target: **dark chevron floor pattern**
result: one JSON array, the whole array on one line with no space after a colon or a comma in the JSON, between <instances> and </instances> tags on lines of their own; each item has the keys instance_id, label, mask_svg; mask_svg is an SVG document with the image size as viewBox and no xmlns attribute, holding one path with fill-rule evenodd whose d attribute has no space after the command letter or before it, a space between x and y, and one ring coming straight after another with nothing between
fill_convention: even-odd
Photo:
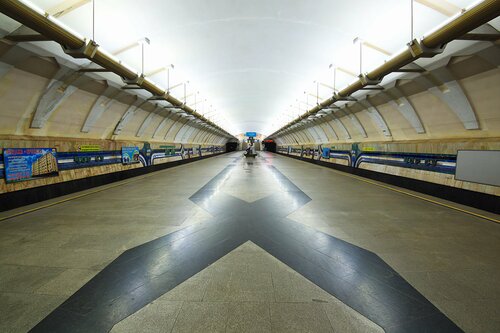
<instances>
[{"instance_id":1,"label":"dark chevron floor pattern","mask_svg":"<svg viewBox=\"0 0 500 333\"><path fill-rule=\"evenodd\" d=\"M247 241L251 241L329 293L382 327L388 332L462 332L458 327L374 253L290 220L285 217L312 200L271 164L266 169L278 183L280 191L250 203L222 192L221 188L236 166L236 160L189 198L214 216L210 222L191 226L126 251L32 329L32 332L107 332L117 323L145 306Z\"/></svg>"}]
</instances>

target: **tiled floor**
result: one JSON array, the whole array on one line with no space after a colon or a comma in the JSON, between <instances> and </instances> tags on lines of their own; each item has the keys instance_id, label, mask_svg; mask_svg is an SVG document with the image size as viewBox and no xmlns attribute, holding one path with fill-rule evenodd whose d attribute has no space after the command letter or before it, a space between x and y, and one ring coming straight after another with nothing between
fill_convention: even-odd
<instances>
[{"instance_id":1,"label":"tiled floor","mask_svg":"<svg viewBox=\"0 0 500 333\"><path fill-rule=\"evenodd\" d=\"M264 171L263 164L272 164L312 199L293 213L288 218L376 253L454 322L467 332L500 332L500 285L497 278L500 272L500 226L468 215L357 181L333 170L275 155L265 154L259 163L247 164L245 160L233 160L239 153L209 159L155 173L127 184L5 221L0 224L0 332L24 332L31 328L126 250L191 225L205 225L213 215L188 199L229 164L236 164L234 171L216 191L251 203L282 190L273 173ZM281 275L267 264L269 255L247 244L186 281L115 326L114 331L134 331L134 327L180 331L197 331L193 325L201 325L199 331L240 331L249 321L262 331L301 331L328 332L335 328L335 322L370 323L364 316L347 311L345 306L284 266ZM229 267L230 275L217 274L217 267ZM254 268L241 273L240 260ZM327 320L310 320L322 312ZM319 292L314 301L310 298L313 289ZM231 262L233 257L245 258ZM336 309L328 309L335 302Z\"/></svg>"},{"instance_id":2,"label":"tiled floor","mask_svg":"<svg viewBox=\"0 0 500 333\"><path fill-rule=\"evenodd\" d=\"M321 289L252 243L247 242L205 269L137 312L114 326L111 333L152 332L251 332L257 333L274 332L383 332L382 328L367 319Z\"/></svg>"}]
</instances>

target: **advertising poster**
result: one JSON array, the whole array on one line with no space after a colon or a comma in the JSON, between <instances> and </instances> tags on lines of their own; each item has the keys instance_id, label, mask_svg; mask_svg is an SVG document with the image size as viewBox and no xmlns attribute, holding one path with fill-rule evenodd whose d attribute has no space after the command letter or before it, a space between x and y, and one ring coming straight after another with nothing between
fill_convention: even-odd
<instances>
[{"instance_id":1,"label":"advertising poster","mask_svg":"<svg viewBox=\"0 0 500 333\"><path fill-rule=\"evenodd\" d=\"M323 148L322 151L322 158L325 159L329 159L330 157L330 148Z\"/></svg>"},{"instance_id":2,"label":"advertising poster","mask_svg":"<svg viewBox=\"0 0 500 333\"><path fill-rule=\"evenodd\" d=\"M136 147L122 147L122 163L126 165L126 164L130 164L139 163L140 161L140 153L139 148L135 146Z\"/></svg>"},{"instance_id":3,"label":"advertising poster","mask_svg":"<svg viewBox=\"0 0 500 333\"><path fill-rule=\"evenodd\" d=\"M7 182L14 182L40 178L58 175L57 152L55 148L5 148L4 153L5 176Z\"/></svg>"}]
</instances>

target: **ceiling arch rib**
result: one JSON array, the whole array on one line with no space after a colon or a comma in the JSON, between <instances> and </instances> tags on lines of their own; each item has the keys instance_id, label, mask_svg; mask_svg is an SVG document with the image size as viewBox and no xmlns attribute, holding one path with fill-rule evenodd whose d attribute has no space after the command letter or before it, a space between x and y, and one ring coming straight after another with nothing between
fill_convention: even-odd
<instances>
[{"instance_id":1,"label":"ceiling arch rib","mask_svg":"<svg viewBox=\"0 0 500 333\"><path fill-rule=\"evenodd\" d=\"M368 113L368 114L372 120L377 126L381 131L383 135L387 137L391 137L392 135L390 130L387 124L377 108L373 105L369 99L369 96L366 96L366 98L358 102L365 107Z\"/></svg>"},{"instance_id":2,"label":"ceiling arch rib","mask_svg":"<svg viewBox=\"0 0 500 333\"><path fill-rule=\"evenodd\" d=\"M391 89L387 89L383 92L380 93L385 96L389 104L394 108L400 112L418 134L423 134L426 132L421 120L416 111L410 102L401 92L398 88L398 80L394 81L394 85Z\"/></svg>"},{"instance_id":3,"label":"ceiling arch rib","mask_svg":"<svg viewBox=\"0 0 500 333\"><path fill-rule=\"evenodd\" d=\"M351 139L351 135L345 126L340 119L338 119L336 115L333 112L332 114L332 120L335 125L339 128L342 133L345 140L349 140Z\"/></svg>"},{"instance_id":4,"label":"ceiling arch rib","mask_svg":"<svg viewBox=\"0 0 500 333\"><path fill-rule=\"evenodd\" d=\"M347 104L343 107L338 110L343 113L346 118L350 121L353 126L353 127L357 129L362 138L367 138L368 136L364 127L361 123L358 118L352 111Z\"/></svg>"},{"instance_id":5,"label":"ceiling arch rib","mask_svg":"<svg viewBox=\"0 0 500 333\"><path fill-rule=\"evenodd\" d=\"M300 136L295 131L291 131L288 135L291 143L296 144L298 144L303 141L300 140Z\"/></svg>"},{"instance_id":6,"label":"ceiling arch rib","mask_svg":"<svg viewBox=\"0 0 500 333\"><path fill-rule=\"evenodd\" d=\"M46 89L43 93L38 102L30 127L33 128L42 129L50 117L57 108L63 102L78 89L72 84L80 78L83 74L65 67L60 67L53 78L48 84Z\"/></svg>"},{"instance_id":7,"label":"ceiling arch rib","mask_svg":"<svg viewBox=\"0 0 500 333\"><path fill-rule=\"evenodd\" d=\"M321 139L317 131L314 127L315 126L309 126L305 129L308 131L312 138L312 143L321 143Z\"/></svg>"},{"instance_id":8,"label":"ceiling arch rib","mask_svg":"<svg viewBox=\"0 0 500 333\"><path fill-rule=\"evenodd\" d=\"M170 113L165 116L165 117L158 125L153 133L152 138L158 137L159 136L161 131L164 129L167 124L167 123L171 122L173 125L173 121L171 117L172 115L172 113Z\"/></svg>"},{"instance_id":9,"label":"ceiling arch rib","mask_svg":"<svg viewBox=\"0 0 500 333\"><path fill-rule=\"evenodd\" d=\"M196 127L189 125L187 129L185 130L180 139L180 142L184 143L188 143L190 142L189 139L194 131L196 130Z\"/></svg>"},{"instance_id":10,"label":"ceiling arch rib","mask_svg":"<svg viewBox=\"0 0 500 333\"><path fill-rule=\"evenodd\" d=\"M437 71L420 76L415 79L427 87L429 92L430 92L448 106L449 109L455 113L462 123L465 129L470 130L475 130L479 129L479 124L471 103L463 90L449 69L445 66Z\"/></svg>"},{"instance_id":11,"label":"ceiling arch rib","mask_svg":"<svg viewBox=\"0 0 500 333\"><path fill-rule=\"evenodd\" d=\"M135 115L138 110L146 103L148 103L146 101L142 101L137 98L135 102L132 104L128 106L128 107L116 125L114 131L113 130L113 135L120 135L120 134L125 127L132 119Z\"/></svg>"},{"instance_id":12,"label":"ceiling arch rib","mask_svg":"<svg viewBox=\"0 0 500 333\"><path fill-rule=\"evenodd\" d=\"M81 132L88 133L99 119L103 113L111 107L120 93L120 91L112 87L105 81L106 89L98 97L94 103L91 109L87 115L86 119L81 129Z\"/></svg>"},{"instance_id":13,"label":"ceiling arch rib","mask_svg":"<svg viewBox=\"0 0 500 333\"><path fill-rule=\"evenodd\" d=\"M182 115L178 115L178 117L174 117L172 123L168 129L167 130L164 136L164 140L168 142L173 142L173 140L175 136L176 131L179 126L179 124L182 120L183 119Z\"/></svg>"},{"instance_id":14,"label":"ceiling arch rib","mask_svg":"<svg viewBox=\"0 0 500 333\"><path fill-rule=\"evenodd\" d=\"M312 126L316 131L318 135L319 141L318 143L322 143L330 141L327 135L322 126L320 126L320 121L322 120L317 119L313 119L312 122L313 126Z\"/></svg>"},{"instance_id":15,"label":"ceiling arch rib","mask_svg":"<svg viewBox=\"0 0 500 333\"><path fill-rule=\"evenodd\" d=\"M323 127L323 131L324 130L329 142L332 141L338 141L339 139L338 135L328 121L324 118L322 118L321 121L321 126Z\"/></svg>"},{"instance_id":16,"label":"ceiling arch rib","mask_svg":"<svg viewBox=\"0 0 500 333\"><path fill-rule=\"evenodd\" d=\"M137 137L142 137L145 131L150 125L152 121L159 113L162 108L157 103L154 110L148 114L149 115L145 118L140 127L135 135Z\"/></svg>"},{"instance_id":17,"label":"ceiling arch rib","mask_svg":"<svg viewBox=\"0 0 500 333\"><path fill-rule=\"evenodd\" d=\"M198 124L196 124L194 129L190 135L187 139L188 142L197 143L199 142L194 139L197 138L199 133L203 132L203 127Z\"/></svg>"}]
</instances>

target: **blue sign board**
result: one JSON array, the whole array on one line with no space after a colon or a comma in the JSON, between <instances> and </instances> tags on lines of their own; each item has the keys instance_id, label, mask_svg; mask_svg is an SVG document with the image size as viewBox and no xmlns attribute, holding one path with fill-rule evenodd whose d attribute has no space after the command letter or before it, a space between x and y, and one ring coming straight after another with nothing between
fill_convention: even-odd
<instances>
[{"instance_id":1,"label":"blue sign board","mask_svg":"<svg viewBox=\"0 0 500 333\"><path fill-rule=\"evenodd\" d=\"M257 135L257 133L255 132L246 132L245 135L247 137L256 137Z\"/></svg>"},{"instance_id":2,"label":"blue sign board","mask_svg":"<svg viewBox=\"0 0 500 333\"><path fill-rule=\"evenodd\" d=\"M323 148L322 153L322 158L327 159L331 158L330 157L330 148Z\"/></svg>"},{"instance_id":3,"label":"blue sign board","mask_svg":"<svg viewBox=\"0 0 500 333\"><path fill-rule=\"evenodd\" d=\"M58 168L56 154L56 149L52 148L6 148L4 151L5 176L7 182L13 182L26 180L50 176L54 176L58 174Z\"/></svg>"},{"instance_id":4,"label":"blue sign board","mask_svg":"<svg viewBox=\"0 0 500 333\"><path fill-rule=\"evenodd\" d=\"M122 147L122 163L124 164L128 164L139 163L140 161L140 152L138 147Z\"/></svg>"}]
</instances>

